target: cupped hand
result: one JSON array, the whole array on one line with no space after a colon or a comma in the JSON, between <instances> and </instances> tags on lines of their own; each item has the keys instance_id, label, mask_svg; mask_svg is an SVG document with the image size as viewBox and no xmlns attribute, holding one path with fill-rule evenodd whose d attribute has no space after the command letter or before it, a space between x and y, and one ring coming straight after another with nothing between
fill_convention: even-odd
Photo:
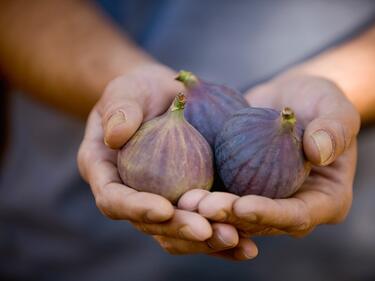
<instances>
[{"instance_id":1,"label":"cupped hand","mask_svg":"<svg viewBox=\"0 0 375 281\"><path fill-rule=\"evenodd\" d=\"M107 217L117 220L127 220L142 232L152 235L166 251L175 254L208 253L236 259L247 259L256 255L256 246L249 240L239 238L237 230L233 226L221 223L210 224L207 219L194 212L176 209L168 200L158 195L144 192L139 192L123 184L118 174L116 164L117 152L137 130L141 123L161 114L167 110L177 92L182 90L180 83L174 81L175 73L166 67L154 64L142 66L115 79L108 84L103 95L91 112L88 119L85 134L78 153L78 164L81 175L90 185L98 208Z\"/></svg>"},{"instance_id":2,"label":"cupped hand","mask_svg":"<svg viewBox=\"0 0 375 281\"><path fill-rule=\"evenodd\" d=\"M359 130L360 122L359 114L337 86L333 83L320 77L296 74L285 74L248 92L246 97L252 106L280 109L287 106L292 108L305 126L303 142L304 149L307 159L314 165L310 175L299 191L289 198L285 199L271 199L254 195L239 197L233 194L222 192L210 192L198 190L187 192L179 201L179 208L187 210L196 210L203 216L213 221L231 224L237 228L242 236L287 234L298 237L306 235L318 225L323 224L332 224L340 222L345 218L350 208L352 200L352 188L356 165L356 136Z\"/></svg>"}]
</instances>

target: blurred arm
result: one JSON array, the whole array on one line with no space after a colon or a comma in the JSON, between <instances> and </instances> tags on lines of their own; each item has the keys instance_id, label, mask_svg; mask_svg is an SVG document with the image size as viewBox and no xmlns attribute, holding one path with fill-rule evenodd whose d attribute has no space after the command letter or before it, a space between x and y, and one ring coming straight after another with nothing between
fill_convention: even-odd
<instances>
[{"instance_id":1,"label":"blurred arm","mask_svg":"<svg viewBox=\"0 0 375 281\"><path fill-rule=\"evenodd\" d=\"M140 50L111 24L89 1L76 1L72 0L58 1L42 0L34 1L10 0L0 2L0 72L13 85L31 94L36 98L70 113L85 117L102 93L106 84L115 77L128 71L138 65L153 60Z\"/></svg>"},{"instance_id":2,"label":"blurred arm","mask_svg":"<svg viewBox=\"0 0 375 281\"><path fill-rule=\"evenodd\" d=\"M347 43L323 53L317 57L297 67L296 70L309 74L321 76L329 79L333 81L340 87L355 106L360 113L362 122L366 122L375 121L375 31L375 26L357 38Z\"/></svg>"}]
</instances>

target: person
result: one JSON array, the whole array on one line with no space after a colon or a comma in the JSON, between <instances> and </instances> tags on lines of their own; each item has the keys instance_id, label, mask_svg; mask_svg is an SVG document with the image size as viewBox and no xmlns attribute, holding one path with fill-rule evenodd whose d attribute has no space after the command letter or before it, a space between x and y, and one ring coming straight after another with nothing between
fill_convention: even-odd
<instances>
[{"instance_id":1,"label":"person","mask_svg":"<svg viewBox=\"0 0 375 281\"><path fill-rule=\"evenodd\" d=\"M375 87L371 78L375 73L375 28L371 27L354 39L319 54L312 58L285 70L269 80L250 89L245 96L252 106L280 108L286 105L292 107L305 125L304 147L307 158L316 166L301 191L289 199L273 200L256 196L238 197L232 194L197 190L186 193L175 208L165 199L153 194L138 192L122 184L117 174L115 164L116 150L123 146L142 123L164 112L181 86L173 79L176 73L171 62L169 67L151 56L165 38L160 36L156 42L144 37L137 38L145 46L144 51L119 30L91 2L69 1L5 1L1 3L0 32L0 57L1 73L8 83L30 94L34 99L73 116L84 118L88 116L85 133L78 154L78 167L83 178L89 183L98 209L110 219L128 221L137 229L152 236L161 247L173 254L194 254L201 253L238 260L253 259L259 251L250 236L284 234L300 237L310 233L317 225L342 222L350 209L356 158L356 141L361 119L365 122L374 121ZM99 217L85 191L74 188L81 183L69 180L75 176L70 152L75 151L75 141L81 129L74 122L66 127L58 127L56 119L48 120L49 114L37 113L22 100L17 100L14 128L23 125L11 135L2 165L1 190L1 221L4 226L1 271L8 278L34 278L40 280L101 279L110 273L114 280L123 278L122 272L149 281L155 269L140 270L139 259L159 256L146 248L150 245L132 245L126 242L140 243L139 234L129 228ZM176 61L190 46L171 52L171 45L167 44L165 54ZM124 250L129 253L126 259L114 262L108 257L122 257ZM30 151L42 151L41 159L30 157ZM73 132L73 143L66 135L62 143L64 131ZM65 156L69 158L66 166L60 165ZM138 26L129 32L137 33L143 26ZM49 130L51 135L44 140L43 134ZM178 46L186 44L184 40L176 40ZM38 160L40 165L54 166L38 169ZM137 17L148 16L143 10ZM69 264L61 269L57 268L59 264ZM372 15L365 14L358 22ZM364 10L369 12L370 1ZM189 57L182 60L188 65ZM17 151L17 141L22 149ZM49 176L40 172L48 170ZM198 16L194 8L191 14ZM152 259L156 264L163 261ZM43 248L44 242L51 246ZM207 69L215 66L206 64ZM137 253L144 253L136 259Z\"/></svg>"}]
</instances>

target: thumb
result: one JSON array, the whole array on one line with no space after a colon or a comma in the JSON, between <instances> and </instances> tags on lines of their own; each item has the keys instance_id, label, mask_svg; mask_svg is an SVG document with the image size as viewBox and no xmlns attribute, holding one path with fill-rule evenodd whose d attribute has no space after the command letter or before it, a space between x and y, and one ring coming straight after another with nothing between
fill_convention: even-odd
<instances>
[{"instance_id":1,"label":"thumb","mask_svg":"<svg viewBox=\"0 0 375 281\"><path fill-rule=\"evenodd\" d=\"M102 125L104 133L104 141L107 146L113 149L121 148L137 130L143 121L144 115L143 109L144 100L147 99L147 94L148 90L140 87L141 83L134 83L130 78L117 78L108 85L98 105L98 110L102 118Z\"/></svg>"},{"instance_id":2,"label":"thumb","mask_svg":"<svg viewBox=\"0 0 375 281\"><path fill-rule=\"evenodd\" d=\"M121 148L137 130L144 120L147 120L163 113L170 105L175 95L183 89L181 84L173 79L175 72L165 66L157 65L148 65L137 68L133 73L129 73L124 76L120 76L109 83L104 92L103 96L98 104L98 110L102 117L102 124L104 132L104 140L107 146L113 149Z\"/></svg>"},{"instance_id":3,"label":"thumb","mask_svg":"<svg viewBox=\"0 0 375 281\"><path fill-rule=\"evenodd\" d=\"M327 107L322 105L320 114L318 114L317 118L311 121L306 127L303 140L304 150L309 161L316 165L325 166L330 164L346 150L358 133L360 126L360 118L358 113L352 104L347 100L340 97L340 100L333 101L329 106L330 112L324 112Z\"/></svg>"},{"instance_id":4,"label":"thumb","mask_svg":"<svg viewBox=\"0 0 375 281\"><path fill-rule=\"evenodd\" d=\"M122 102L117 102L115 106L109 107L104 113L102 121L102 125L104 130L104 141L106 145L113 149L121 148L133 134L134 134L141 124L143 120L143 112L142 108L139 103L133 100L123 100Z\"/></svg>"}]
</instances>

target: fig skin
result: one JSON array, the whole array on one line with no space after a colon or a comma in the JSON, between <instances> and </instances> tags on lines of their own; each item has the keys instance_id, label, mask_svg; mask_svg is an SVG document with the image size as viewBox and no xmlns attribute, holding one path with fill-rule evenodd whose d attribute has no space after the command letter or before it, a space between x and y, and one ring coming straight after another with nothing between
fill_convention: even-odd
<instances>
[{"instance_id":1,"label":"fig skin","mask_svg":"<svg viewBox=\"0 0 375 281\"><path fill-rule=\"evenodd\" d=\"M311 165L305 158L303 150L303 127L296 119L292 110L285 107L281 112L271 109L249 107L238 112L226 122L223 129L216 139L215 148L216 166L227 190L240 196L253 194L273 198L285 198L290 196L298 190L306 179L311 169Z\"/></svg>"},{"instance_id":2,"label":"fig skin","mask_svg":"<svg viewBox=\"0 0 375 281\"><path fill-rule=\"evenodd\" d=\"M187 122L184 117L185 95L179 94L175 99L170 108L166 113L161 116L144 123L122 149L118 152L118 168L119 174L124 184L138 191L150 192L163 196L175 204L183 193L189 190L197 188L208 190L211 188L213 181L213 160L212 151L209 145L196 129Z\"/></svg>"},{"instance_id":3,"label":"fig skin","mask_svg":"<svg viewBox=\"0 0 375 281\"><path fill-rule=\"evenodd\" d=\"M229 119L232 114L241 109L249 107L248 102L243 97L241 93L227 86L213 83L205 81L199 78L192 73L187 71L180 71L176 79L177 80L183 83L186 89L187 103L185 110L185 117L191 125L192 125L202 134L213 149L214 149L215 139L217 135L221 130L225 122Z\"/></svg>"}]
</instances>

